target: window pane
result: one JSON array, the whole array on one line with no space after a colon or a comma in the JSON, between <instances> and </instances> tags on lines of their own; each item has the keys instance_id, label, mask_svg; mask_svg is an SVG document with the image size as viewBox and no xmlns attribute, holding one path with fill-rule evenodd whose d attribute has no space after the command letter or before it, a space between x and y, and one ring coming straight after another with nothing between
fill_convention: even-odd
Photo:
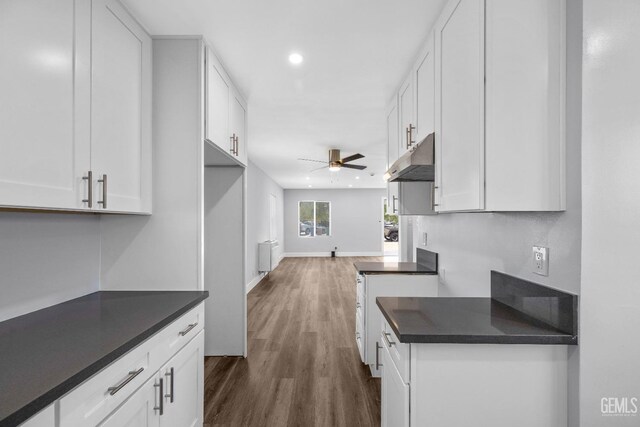
<instances>
[{"instance_id":1,"label":"window pane","mask_svg":"<svg viewBox=\"0 0 640 427\"><path fill-rule=\"evenodd\" d=\"M316 202L316 236L330 236L330 202Z\"/></svg>"},{"instance_id":2,"label":"window pane","mask_svg":"<svg viewBox=\"0 0 640 427\"><path fill-rule=\"evenodd\" d=\"M310 237L314 235L314 202L301 201L299 204L299 236L308 236Z\"/></svg>"}]
</instances>

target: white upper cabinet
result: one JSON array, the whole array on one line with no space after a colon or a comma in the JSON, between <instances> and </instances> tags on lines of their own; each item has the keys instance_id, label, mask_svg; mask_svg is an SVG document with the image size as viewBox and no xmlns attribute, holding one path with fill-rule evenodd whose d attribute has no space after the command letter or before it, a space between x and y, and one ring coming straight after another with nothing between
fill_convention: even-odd
<instances>
[{"instance_id":1,"label":"white upper cabinet","mask_svg":"<svg viewBox=\"0 0 640 427\"><path fill-rule=\"evenodd\" d=\"M457 0L448 3L435 26L436 54L438 58L436 96L438 102L436 113L437 186L439 190L438 211L475 210L484 209L484 0Z\"/></svg>"},{"instance_id":2,"label":"white upper cabinet","mask_svg":"<svg viewBox=\"0 0 640 427\"><path fill-rule=\"evenodd\" d=\"M151 212L151 39L117 0L70 1L9 0L0 2L0 90L3 100L0 107L0 207L49 209L146 213Z\"/></svg>"},{"instance_id":3,"label":"white upper cabinet","mask_svg":"<svg viewBox=\"0 0 640 427\"><path fill-rule=\"evenodd\" d=\"M231 115L231 129L232 137L235 142L235 146L234 153L240 162L246 165L248 160L247 153L246 122L246 109L244 102L240 96L235 93L231 98L231 105L230 109Z\"/></svg>"},{"instance_id":4,"label":"white upper cabinet","mask_svg":"<svg viewBox=\"0 0 640 427\"><path fill-rule=\"evenodd\" d=\"M0 206L61 209L80 209L88 205L81 201L86 197L87 185L82 178L90 168L90 151L86 125L82 128L76 124L74 106L88 111L88 105L79 97L82 93L79 86L88 82L88 74L84 80L78 76L89 59L89 53L79 41L90 37L81 24L74 28L74 15L84 6L71 0L50 1L32 0L3 0L0 4L0 124Z\"/></svg>"},{"instance_id":5,"label":"white upper cabinet","mask_svg":"<svg viewBox=\"0 0 640 427\"><path fill-rule=\"evenodd\" d=\"M92 29L91 46L92 50L91 95L91 164L96 186L94 192L98 208L111 211L138 212L151 212L151 38L116 0L92 0Z\"/></svg>"},{"instance_id":6,"label":"white upper cabinet","mask_svg":"<svg viewBox=\"0 0 640 427\"><path fill-rule=\"evenodd\" d=\"M400 130L399 141L399 156L400 156L410 149L415 140L414 102L414 86L413 75L409 74L401 86L398 95L399 121Z\"/></svg>"},{"instance_id":7,"label":"white upper cabinet","mask_svg":"<svg viewBox=\"0 0 640 427\"><path fill-rule=\"evenodd\" d=\"M234 151L233 143L229 129L229 123L230 87L223 70L210 49L207 49L206 56L206 103L205 138L222 149L230 153Z\"/></svg>"},{"instance_id":8,"label":"white upper cabinet","mask_svg":"<svg viewBox=\"0 0 640 427\"><path fill-rule=\"evenodd\" d=\"M242 165L246 165L248 160L246 130L246 104L233 85L218 59L214 55L211 49L207 47L206 56L205 139L211 144L216 146L236 162Z\"/></svg>"},{"instance_id":9,"label":"white upper cabinet","mask_svg":"<svg viewBox=\"0 0 640 427\"><path fill-rule=\"evenodd\" d=\"M387 170L398 159L399 143L398 100L396 96L394 96L387 109L386 127L387 129ZM397 182L388 182L387 185L388 189L387 202L388 211L390 214L394 214L398 213L398 193L399 187Z\"/></svg>"},{"instance_id":10,"label":"white upper cabinet","mask_svg":"<svg viewBox=\"0 0 640 427\"><path fill-rule=\"evenodd\" d=\"M427 42L417 62L413 72L415 81L415 105L414 109L415 123L415 132L414 142L421 142L426 136L435 131L435 62L434 39L432 35Z\"/></svg>"},{"instance_id":11,"label":"white upper cabinet","mask_svg":"<svg viewBox=\"0 0 640 427\"><path fill-rule=\"evenodd\" d=\"M560 211L565 209L565 147L566 5L564 0L450 0L435 26L436 100L435 108L436 152L436 209L440 212L465 211Z\"/></svg>"},{"instance_id":12,"label":"white upper cabinet","mask_svg":"<svg viewBox=\"0 0 640 427\"><path fill-rule=\"evenodd\" d=\"M486 209L493 211L556 211L565 209L565 157L566 5L564 0L486 0Z\"/></svg>"}]
</instances>

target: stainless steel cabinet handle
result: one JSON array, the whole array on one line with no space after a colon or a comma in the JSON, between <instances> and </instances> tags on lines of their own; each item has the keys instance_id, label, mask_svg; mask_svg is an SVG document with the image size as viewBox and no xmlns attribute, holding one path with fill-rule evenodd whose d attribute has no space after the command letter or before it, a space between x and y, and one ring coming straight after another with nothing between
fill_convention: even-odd
<instances>
[{"instance_id":1,"label":"stainless steel cabinet handle","mask_svg":"<svg viewBox=\"0 0 640 427\"><path fill-rule=\"evenodd\" d=\"M392 212L395 213L397 212L396 203L396 202L398 199L394 194L392 197Z\"/></svg>"},{"instance_id":2,"label":"stainless steel cabinet handle","mask_svg":"<svg viewBox=\"0 0 640 427\"><path fill-rule=\"evenodd\" d=\"M154 388L159 388L159 404L158 406L154 406L153 410L158 410L160 415L162 416L164 411L164 395L163 378L159 378L159 383L154 383Z\"/></svg>"},{"instance_id":3,"label":"stainless steel cabinet handle","mask_svg":"<svg viewBox=\"0 0 640 427\"><path fill-rule=\"evenodd\" d=\"M188 333L194 328L198 325L198 322L194 322L196 323L190 324L187 327L187 328L182 331L178 332L180 336L184 336Z\"/></svg>"},{"instance_id":4,"label":"stainless steel cabinet handle","mask_svg":"<svg viewBox=\"0 0 640 427\"><path fill-rule=\"evenodd\" d=\"M409 124L408 133L408 147L406 148L410 148L414 143L413 138L413 131L416 129L414 125Z\"/></svg>"},{"instance_id":5,"label":"stainless steel cabinet handle","mask_svg":"<svg viewBox=\"0 0 640 427\"><path fill-rule=\"evenodd\" d=\"M129 372L127 377L121 382L118 385L110 387L106 390L109 391L109 395L114 395L130 382L137 376L141 373L143 372L144 368L142 367L138 369L139 370Z\"/></svg>"},{"instance_id":6,"label":"stainless steel cabinet handle","mask_svg":"<svg viewBox=\"0 0 640 427\"><path fill-rule=\"evenodd\" d=\"M87 176L83 176L82 179L87 181L88 185L87 190L87 199L83 199L82 202L87 203L89 208L92 208L93 198L93 182L92 171L88 171Z\"/></svg>"},{"instance_id":7,"label":"stainless steel cabinet handle","mask_svg":"<svg viewBox=\"0 0 640 427\"><path fill-rule=\"evenodd\" d=\"M406 149L409 149L410 145L410 141L409 128L405 128L405 131Z\"/></svg>"},{"instance_id":8,"label":"stainless steel cabinet handle","mask_svg":"<svg viewBox=\"0 0 640 427\"><path fill-rule=\"evenodd\" d=\"M235 154L235 132L230 138L231 146L230 150L231 154Z\"/></svg>"},{"instance_id":9,"label":"stainless steel cabinet handle","mask_svg":"<svg viewBox=\"0 0 640 427\"><path fill-rule=\"evenodd\" d=\"M239 137L237 136L235 136L235 155L238 156L239 154Z\"/></svg>"},{"instance_id":10,"label":"stainless steel cabinet handle","mask_svg":"<svg viewBox=\"0 0 640 427\"><path fill-rule=\"evenodd\" d=\"M394 341L390 341L388 337L392 336L391 335L390 333L383 332L383 334L382 336L385 341L386 342L388 347L390 347L396 344Z\"/></svg>"},{"instance_id":11,"label":"stainless steel cabinet handle","mask_svg":"<svg viewBox=\"0 0 640 427\"><path fill-rule=\"evenodd\" d=\"M169 393L165 394L164 397L168 397L170 398L170 402L173 403L174 401L174 369L175 368L171 367L170 371L165 373L165 377L170 377L171 382L170 383L169 389Z\"/></svg>"},{"instance_id":12,"label":"stainless steel cabinet handle","mask_svg":"<svg viewBox=\"0 0 640 427\"><path fill-rule=\"evenodd\" d=\"M378 342L376 340L376 360L375 364L376 366L376 370L379 370L381 366L384 366L380 363L379 362L379 349L381 349L382 348Z\"/></svg>"},{"instance_id":13,"label":"stainless steel cabinet handle","mask_svg":"<svg viewBox=\"0 0 640 427\"><path fill-rule=\"evenodd\" d=\"M107 175L103 174L101 179L98 180L99 183L102 183L103 191L103 195L102 200L96 203L101 204L103 209L107 209Z\"/></svg>"},{"instance_id":14,"label":"stainless steel cabinet handle","mask_svg":"<svg viewBox=\"0 0 640 427\"><path fill-rule=\"evenodd\" d=\"M360 303L356 303L356 308L361 308L361 304Z\"/></svg>"}]
</instances>

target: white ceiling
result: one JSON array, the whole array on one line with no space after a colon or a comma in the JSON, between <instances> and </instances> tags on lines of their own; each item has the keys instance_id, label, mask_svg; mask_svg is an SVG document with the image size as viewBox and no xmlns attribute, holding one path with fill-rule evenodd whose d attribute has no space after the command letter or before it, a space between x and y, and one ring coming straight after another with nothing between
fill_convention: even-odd
<instances>
[{"instance_id":1,"label":"white ceiling","mask_svg":"<svg viewBox=\"0 0 640 427\"><path fill-rule=\"evenodd\" d=\"M426 37L445 0L217 0L124 0L125 4L153 35L185 35L202 34L217 54L248 102L249 116L249 155L252 161L285 188L343 188L351 185L355 188L384 187L383 175L386 164L386 141L385 108ZM365 171L344 170L332 173L326 170L309 173L320 164L295 160L299 157L326 160L330 148L341 148L343 157L358 152L367 157L354 163L368 165ZM305 61L297 67L288 63L288 55L294 51L303 54Z\"/></svg>"}]
</instances>

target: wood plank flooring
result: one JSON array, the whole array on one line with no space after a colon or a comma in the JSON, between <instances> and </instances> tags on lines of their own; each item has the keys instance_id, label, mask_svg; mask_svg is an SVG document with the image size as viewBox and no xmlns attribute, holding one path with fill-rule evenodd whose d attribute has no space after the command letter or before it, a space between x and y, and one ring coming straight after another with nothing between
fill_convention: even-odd
<instances>
[{"instance_id":1,"label":"wood plank flooring","mask_svg":"<svg viewBox=\"0 0 640 427\"><path fill-rule=\"evenodd\" d=\"M274 272L248 294L248 358L208 357L205 361L204 427L226 426L380 426L380 381L370 377L368 367L361 363L355 341L355 271L352 264L355 260L379 260L379 258L285 258Z\"/></svg>"}]
</instances>

